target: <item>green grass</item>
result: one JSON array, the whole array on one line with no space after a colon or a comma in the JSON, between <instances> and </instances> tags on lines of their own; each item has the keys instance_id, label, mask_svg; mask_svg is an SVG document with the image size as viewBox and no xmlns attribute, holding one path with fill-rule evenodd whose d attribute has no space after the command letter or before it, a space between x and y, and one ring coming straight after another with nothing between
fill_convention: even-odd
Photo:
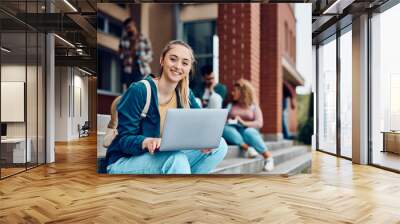
<instances>
[{"instance_id":1,"label":"green grass","mask_svg":"<svg viewBox=\"0 0 400 224\"><path fill-rule=\"evenodd\" d=\"M308 111L313 109L310 106L313 102L310 94L307 95L297 95L297 109L298 131L298 138L297 140L306 144L311 144L311 138L313 131L313 117L310 117L310 111ZM311 113L312 115L312 110Z\"/></svg>"}]
</instances>

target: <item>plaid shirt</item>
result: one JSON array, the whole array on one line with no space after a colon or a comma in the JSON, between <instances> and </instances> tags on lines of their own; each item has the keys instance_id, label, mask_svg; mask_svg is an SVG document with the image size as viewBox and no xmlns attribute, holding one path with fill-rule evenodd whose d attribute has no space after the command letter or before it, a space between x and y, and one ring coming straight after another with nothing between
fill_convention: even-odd
<instances>
[{"instance_id":1,"label":"plaid shirt","mask_svg":"<svg viewBox=\"0 0 400 224\"><path fill-rule=\"evenodd\" d=\"M137 42L133 37L129 37L127 33L124 31L121 38L119 46L120 58L123 64L123 69L125 73L132 74L132 70L134 66L138 65L141 74L144 77L150 74L151 72L150 64L152 60L152 55L151 44L149 40L140 33ZM135 46L132 46L132 43L135 43ZM134 63L136 59L137 64Z\"/></svg>"}]
</instances>

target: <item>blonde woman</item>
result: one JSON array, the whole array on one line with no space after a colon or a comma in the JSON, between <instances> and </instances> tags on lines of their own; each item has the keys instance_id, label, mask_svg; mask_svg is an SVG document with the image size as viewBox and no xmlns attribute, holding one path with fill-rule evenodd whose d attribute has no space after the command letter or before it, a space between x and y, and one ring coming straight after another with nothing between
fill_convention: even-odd
<instances>
[{"instance_id":1,"label":"blonde woman","mask_svg":"<svg viewBox=\"0 0 400 224\"><path fill-rule=\"evenodd\" d=\"M194 96L189 88L189 75L193 68L195 61L191 47L184 42L180 41L172 41L165 46L160 59L161 70L160 75L156 76L152 75L145 78L149 83L151 88L151 98L150 105L146 117L142 119L141 114L146 102L146 88L144 84L140 82L131 85L127 91L122 97L117 107L118 113L118 134L108 149L106 157L107 165L107 172L111 174L189 174L193 173L198 174L208 173L218 165L223 159L227 151L227 143L221 138L220 146L215 149L193 150L182 150L163 152L157 151L161 142L162 132L167 110L173 108L199 108ZM179 136L176 136L176 140L179 141Z\"/></svg>"},{"instance_id":2,"label":"blonde woman","mask_svg":"<svg viewBox=\"0 0 400 224\"><path fill-rule=\"evenodd\" d=\"M232 94L233 103L227 106L229 107L228 123L224 129L223 136L229 144L237 145L246 152L247 157L252 158L260 154L264 157L265 160L264 171L272 171L274 167L274 163L272 155L268 150L259 131L259 130L263 125L263 118L261 108L254 102L254 91L250 82L244 79L240 79L234 84L234 88Z\"/></svg>"}]
</instances>

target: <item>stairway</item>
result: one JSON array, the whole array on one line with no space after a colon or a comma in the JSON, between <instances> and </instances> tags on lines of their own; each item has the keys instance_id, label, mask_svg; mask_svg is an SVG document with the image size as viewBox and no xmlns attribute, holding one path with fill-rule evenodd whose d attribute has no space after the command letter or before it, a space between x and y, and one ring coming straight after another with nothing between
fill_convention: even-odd
<instances>
[{"instance_id":1,"label":"stairway","mask_svg":"<svg viewBox=\"0 0 400 224\"><path fill-rule=\"evenodd\" d=\"M229 146L227 154L222 162L211 172L217 174L252 174L275 175L291 176L295 174L309 171L311 166L311 151L309 146L299 145L293 145L293 141L287 140L282 140L284 141L265 142L268 148L271 152L273 156L275 165L275 169L270 172L263 172L264 159L260 156L252 159L244 158L243 155L243 151L236 146Z\"/></svg>"},{"instance_id":2,"label":"stairway","mask_svg":"<svg viewBox=\"0 0 400 224\"><path fill-rule=\"evenodd\" d=\"M293 141L289 140L285 140L281 141L267 141L265 142L268 148L271 152L274 158L275 168L272 172L263 172L264 159L260 156L252 159L244 158L243 151L237 146L229 146L227 154L222 162L210 173L219 174L251 174L274 175L290 176L296 174L309 171L311 167L311 151L309 146L299 145L293 145ZM106 149L101 146L102 138L104 137L104 133L98 133L98 154L97 163L98 173L106 173L104 160Z\"/></svg>"}]
</instances>

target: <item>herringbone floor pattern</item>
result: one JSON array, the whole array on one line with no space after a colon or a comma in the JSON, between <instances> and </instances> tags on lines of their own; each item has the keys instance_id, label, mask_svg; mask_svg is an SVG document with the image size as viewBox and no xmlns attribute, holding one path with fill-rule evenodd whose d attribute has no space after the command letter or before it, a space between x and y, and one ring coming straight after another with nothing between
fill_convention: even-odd
<instances>
[{"instance_id":1,"label":"herringbone floor pattern","mask_svg":"<svg viewBox=\"0 0 400 224\"><path fill-rule=\"evenodd\" d=\"M291 177L233 176L192 176L188 177L174 176L170 177L118 176L100 175L96 174L96 146L95 137L90 137L83 140L66 144L57 144L56 152L57 160L55 164L43 166L0 181L0 223L211 223L381 223L400 223L400 175L372 167L352 165L350 161L340 159L314 151L312 174L304 174Z\"/></svg>"}]
</instances>

